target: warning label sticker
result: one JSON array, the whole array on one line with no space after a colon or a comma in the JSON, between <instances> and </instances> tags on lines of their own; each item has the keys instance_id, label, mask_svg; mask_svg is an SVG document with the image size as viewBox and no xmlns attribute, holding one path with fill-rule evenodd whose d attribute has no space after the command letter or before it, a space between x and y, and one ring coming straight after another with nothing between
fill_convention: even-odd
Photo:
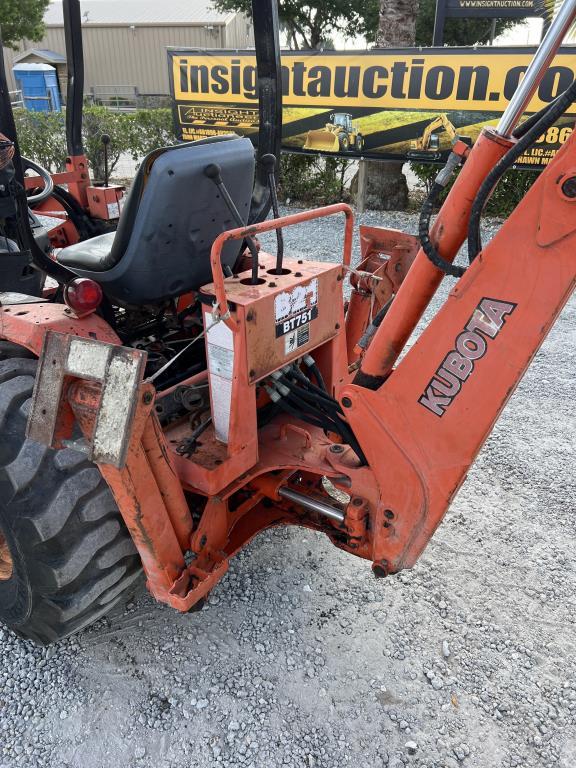
<instances>
[{"instance_id":1,"label":"warning label sticker","mask_svg":"<svg viewBox=\"0 0 576 768\"><path fill-rule=\"evenodd\" d=\"M310 325L306 324L301 326L296 330L290 332L285 335L285 355L289 355L297 349L307 344L310 340Z\"/></svg>"},{"instance_id":2,"label":"warning label sticker","mask_svg":"<svg viewBox=\"0 0 576 768\"><path fill-rule=\"evenodd\" d=\"M210 373L221 377L227 379L231 380L233 375L234 354L233 350L228 350L213 344L207 344L208 356L208 360Z\"/></svg>"},{"instance_id":3,"label":"warning label sticker","mask_svg":"<svg viewBox=\"0 0 576 768\"><path fill-rule=\"evenodd\" d=\"M208 312L205 317L207 332L207 347L209 371L213 374L231 380L233 376L234 358L234 345L233 334L230 328L223 323L216 323Z\"/></svg>"},{"instance_id":4,"label":"warning label sticker","mask_svg":"<svg viewBox=\"0 0 576 768\"><path fill-rule=\"evenodd\" d=\"M107 210L109 219L118 218L120 214L120 206L118 202L113 203L107 203Z\"/></svg>"},{"instance_id":5,"label":"warning label sticker","mask_svg":"<svg viewBox=\"0 0 576 768\"><path fill-rule=\"evenodd\" d=\"M206 332L208 365L213 424L216 438L224 443L228 442L229 437L234 365L234 336L232 331L225 323L215 321L209 312L205 312L204 317Z\"/></svg>"}]
</instances>

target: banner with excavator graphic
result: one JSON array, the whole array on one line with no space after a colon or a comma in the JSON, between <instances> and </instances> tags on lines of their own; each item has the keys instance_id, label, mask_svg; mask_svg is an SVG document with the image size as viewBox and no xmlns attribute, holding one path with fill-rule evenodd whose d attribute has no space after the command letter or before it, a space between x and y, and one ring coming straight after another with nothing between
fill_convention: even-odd
<instances>
[{"instance_id":1,"label":"banner with excavator graphic","mask_svg":"<svg viewBox=\"0 0 576 768\"><path fill-rule=\"evenodd\" d=\"M472 144L483 126L496 124L526 71L535 48L482 48L380 49L358 52L322 51L286 51L282 53L283 110L283 148L288 151L323 153L342 156L405 160L442 161L457 135ZM258 111L256 64L254 51L193 50L168 49L168 59L176 135L182 140L193 140L221 133L235 132L257 141ZM541 109L571 84L576 74L576 47L566 47L557 55L529 106L526 115ZM575 105L520 159L519 166L536 169L544 167L567 139L573 128L576 112Z\"/></svg>"}]
</instances>

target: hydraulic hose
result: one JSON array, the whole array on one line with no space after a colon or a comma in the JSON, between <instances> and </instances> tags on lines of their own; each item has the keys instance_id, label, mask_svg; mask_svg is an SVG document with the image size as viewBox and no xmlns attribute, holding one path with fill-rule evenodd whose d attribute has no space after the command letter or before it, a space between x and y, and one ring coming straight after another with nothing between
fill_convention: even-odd
<instances>
[{"instance_id":1,"label":"hydraulic hose","mask_svg":"<svg viewBox=\"0 0 576 768\"><path fill-rule=\"evenodd\" d=\"M563 95L564 94L559 94L555 99L540 110L532 115L516 127L512 133L512 136L517 139L521 138L544 116Z\"/></svg>"},{"instance_id":2,"label":"hydraulic hose","mask_svg":"<svg viewBox=\"0 0 576 768\"><path fill-rule=\"evenodd\" d=\"M540 113L540 118L531 124L518 141L501 159L488 174L479 188L472 207L468 230L468 256L470 263L475 259L482 249L480 223L483 210L487 201L497 184L504 174L537 138L558 120L576 99L576 79L569 88Z\"/></svg>"},{"instance_id":3,"label":"hydraulic hose","mask_svg":"<svg viewBox=\"0 0 576 768\"><path fill-rule=\"evenodd\" d=\"M462 161L462 157L452 151L445 166L438 174L432 186L431 190L422 207L419 222L419 239L423 250L432 264L446 274L458 278L464 274L465 268L457 266L446 260L441 256L430 237L430 221L435 208L438 204L440 195L446 186L450 177Z\"/></svg>"},{"instance_id":4,"label":"hydraulic hose","mask_svg":"<svg viewBox=\"0 0 576 768\"><path fill-rule=\"evenodd\" d=\"M428 258L435 266L446 274L458 278L462 276L466 270L466 268L455 265L443 258L434 245L430 237L430 221L434 211L438 204L440 195L444 188L441 184L434 182L430 192L423 205L421 210L419 222L419 237L421 245Z\"/></svg>"},{"instance_id":5,"label":"hydraulic hose","mask_svg":"<svg viewBox=\"0 0 576 768\"><path fill-rule=\"evenodd\" d=\"M292 376L278 373L272 377L274 384L274 390L270 387L266 388L276 404L290 414L321 428L327 432L332 432L339 435L344 442L350 445L363 464L367 463L365 457L349 425L341 416L341 408L338 402L310 382L304 374L294 366L291 371ZM298 386L294 378L302 382L306 386ZM296 370L300 375L296 376ZM272 394L277 389L276 393Z\"/></svg>"}]
</instances>

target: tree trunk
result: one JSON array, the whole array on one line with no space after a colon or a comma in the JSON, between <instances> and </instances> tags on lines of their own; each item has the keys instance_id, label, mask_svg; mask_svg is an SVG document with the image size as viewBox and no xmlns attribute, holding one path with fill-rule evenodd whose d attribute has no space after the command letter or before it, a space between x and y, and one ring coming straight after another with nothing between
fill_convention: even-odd
<instances>
[{"instance_id":1,"label":"tree trunk","mask_svg":"<svg viewBox=\"0 0 576 768\"><path fill-rule=\"evenodd\" d=\"M402 172L402 162L394 161L368 161L367 166L365 199L367 208L382 210L404 210L408 203L408 188L406 178ZM415 27L419 4L419 0L380 0L379 28L377 38L377 46L382 48L389 47L407 47L415 45Z\"/></svg>"},{"instance_id":2,"label":"tree trunk","mask_svg":"<svg viewBox=\"0 0 576 768\"><path fill-rule=\"evenodd\" d=\"M415 38L416 18L419 6L419 0L380 0L379 26L377 40L377 46L382 48L387 47L408 47L415 45Z\"/></svg>"}]
</instances>

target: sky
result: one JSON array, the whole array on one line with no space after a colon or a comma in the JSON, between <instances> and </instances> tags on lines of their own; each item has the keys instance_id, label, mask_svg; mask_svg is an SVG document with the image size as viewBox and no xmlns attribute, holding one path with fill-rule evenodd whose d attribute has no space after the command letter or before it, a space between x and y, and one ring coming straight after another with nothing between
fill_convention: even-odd
<instances>
[{"instance_id":1,"label":"sky","mask_svg":"<svg viewBox=\"0 0 576 768\"><path fill-rule=\"evenodd\" d=\"M495 45L537 45L540 40L542 24L541 19L529 19L517 25L500 36L495 41ZM365 39L361 37L346 39L337 33L332 36L337 49L363 49L367 47ZM212 7L212 1L206 0L206 7ZM169 5L171 0L163 0L164 6Z\"/></svg>"},{"instance_id":2,"label":"sky","mask_svg":"<svg viewBox=\"0 0 576 768\"><path fill-rule=\"evenodd\" d=\"M523 22L516 25L495 39L494 44L498 46L521 45L538 45L541 37L542 23L542 19L528 19ZM367 47L364 37L348 38L344 38L341 34L336 33L330 35L337 49L345 50L364 49Z\"/></svg>"}]
</instances>

